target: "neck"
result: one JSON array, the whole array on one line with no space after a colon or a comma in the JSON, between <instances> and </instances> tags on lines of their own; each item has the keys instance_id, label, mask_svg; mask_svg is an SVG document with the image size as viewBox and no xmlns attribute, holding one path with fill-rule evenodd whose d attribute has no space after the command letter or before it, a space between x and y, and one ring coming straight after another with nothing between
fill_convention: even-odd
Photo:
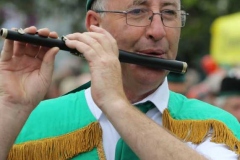
<instances>
[{"instance_id":1,"label":"neck","mask_svg":"<svg viewBox=\"0 0 240 160\"><path fill-rule=\"evenodd\" d=\"M158 86L153 86L149 87L143 86L137 85L139 86L134 85L136 86L130 86L124 85L124 90L127 97L130 102L131 103L135 103L139 101L140 101L148 96L157 90Z\"/></svg>"}]
</instances>

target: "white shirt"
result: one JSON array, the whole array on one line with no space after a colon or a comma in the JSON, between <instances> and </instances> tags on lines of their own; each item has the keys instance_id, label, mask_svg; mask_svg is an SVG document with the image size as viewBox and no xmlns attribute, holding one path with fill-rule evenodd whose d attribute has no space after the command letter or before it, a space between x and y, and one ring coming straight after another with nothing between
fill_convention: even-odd
<instances>
[{"instance_id":1,"label":"white shirt","mask_svg":"<svg viewBox=\"0 0 240 160\"><path fill-rule=\"evenodd\" d=\"M117 142L118 141L120 137L118 133L113 126L99 108L97 107L92 98L90 88L88 88L85 92L85 96L87 100L88 105L92 113L101 125L103 132L103 145L106 157L107 160L114 160L115 158L115 150ZM229 150L227 146L223 144L218 144L211 142L210 141L210 135L205 141L198 145L193 144L190 142L186 142L187 145L206 157L207 158L213 160L237 160L238 156L235 152ZM167 77L164 82L155 92L144 99L137 103L136 104L148 101L148 100L155 104L156 108L154 108L150 110L146 113L146 115L160 125L162 125L162 115L163 111L167 108L168 104L169 95L170 95L167 81Z\"/></svg>"}]
</instances>

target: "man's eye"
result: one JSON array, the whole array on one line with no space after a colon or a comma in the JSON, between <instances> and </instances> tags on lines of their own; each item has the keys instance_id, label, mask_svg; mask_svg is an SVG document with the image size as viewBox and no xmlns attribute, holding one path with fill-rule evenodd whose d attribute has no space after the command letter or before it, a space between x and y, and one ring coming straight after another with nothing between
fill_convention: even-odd
<instances>
[{"instance_id":1,"label":"man's eye","mask_svg":"<svg viewBox=\"0 0 240 160\"><path fill-rule=\"evenodd\" d=\"M173 16L177 15L177 14L175 10L163 10L162 13L166 15Z\"/></svg>"},{"instance_id":2,"label":"man's eye","mask_svg":"<svg viewBox=\"0 0 240 160\"><path fill-rule=\"evenodd\" d=\"M127 12L130 14L135 15L144 14L148 12L148 10L146 9L133 9Z\"/></svg>"}]
</instances>

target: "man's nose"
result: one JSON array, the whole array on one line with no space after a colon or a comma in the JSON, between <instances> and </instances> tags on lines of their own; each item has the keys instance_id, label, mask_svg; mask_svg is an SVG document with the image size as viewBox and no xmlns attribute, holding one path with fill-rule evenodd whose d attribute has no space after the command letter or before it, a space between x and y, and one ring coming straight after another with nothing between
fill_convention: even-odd
<instances>
[{"instance_id":1,"label":"man's nose","mask_svg":"<svg viewBox=\"0 0 240 160\"><path fill-rule=\"evenodd\" d=\"M166 36L166 32L165 27L163 24L162 17L161 19L161 14L159 13L154 13L151 18L151 23L147 28L146 34L147 38L150 38L154 40L155 41L157 41L161 39Z\"/></svg>"}]
</instances>

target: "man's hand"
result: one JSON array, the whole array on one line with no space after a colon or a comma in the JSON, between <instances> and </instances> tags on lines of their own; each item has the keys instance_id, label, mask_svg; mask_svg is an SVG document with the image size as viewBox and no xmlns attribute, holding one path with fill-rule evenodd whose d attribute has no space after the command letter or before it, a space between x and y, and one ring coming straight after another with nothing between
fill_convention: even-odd
<instances>
[{"instance_id":1,"label":"man's hand","mask_svg":"<svg viewBox=\"0 0 240 160\"><path fill-rule=\"evenodd\" d=\"M54 63L55 56L59 49L57 48L47 48L10 40L5 40L1 53L0 62L0 159L6 159L9 151L13 144L22 127L26 121L28 117L31 112L38 104L44 97L47 92L51 82L52 78ZM36 27L30 27L23 30L27 33L35 34L38 32L39 35L53 38L57 38L57 33L51 32L47 29L43 29L37 30Z\"/></svg>"},{"instance_id":2,"label":"man's hand","mask_svg":"<svg viewBox=\"0 0 240 160\"><path fill-rule=\"evenodd\" d=\"M54 58L57 52L58 52L58 48L53 48L51 49L47 48L26 43L9 40L5 40L3 48L1 52L0 63L0 101L8 106L18 104L18 108L11 108L14 109L20 110L22 111L31 112L34 107L43 99L50 85L54 66ZM30 27L23 30L27 33L36 34L37 31L39 35L43 36L55 38L57 37L57 33L51 32L47 29L42 29L38 30L34 27Z\"/></svg>"},{"instance_id":3,"label":"man's hand","mask_svg":"<svg viewBox=\"0 0 240 160\"><path fill-rule=\"evenodd\" d=\"M128 101L123 90L123 88L120 63L118 58L119 52L116 40L111 36L111 34L102 28L95 26L91 26L90 28L92 32L78 33L67 35L68 40L66 41L66 45L71 48L77 49L78 51L82 53L88 62L91 74L91 91L93 99L97 105L100 109L105 110L103 107L109 106L112 102L115 103L116 99L122 98Z\"/></svg>"}]
</instances>

